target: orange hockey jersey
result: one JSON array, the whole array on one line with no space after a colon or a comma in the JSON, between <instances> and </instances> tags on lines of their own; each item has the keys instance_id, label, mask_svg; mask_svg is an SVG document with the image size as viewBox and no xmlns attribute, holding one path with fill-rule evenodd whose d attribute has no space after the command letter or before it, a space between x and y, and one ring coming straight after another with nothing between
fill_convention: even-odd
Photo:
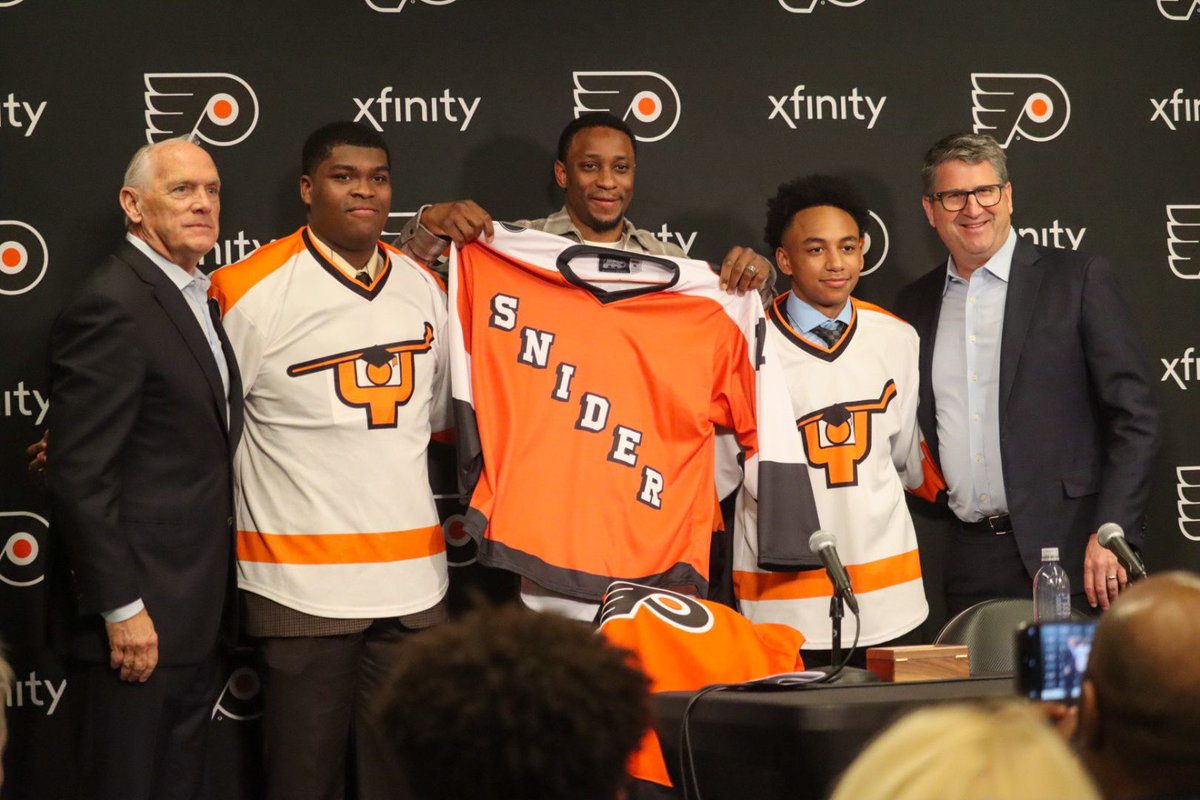
<instances>
[{"instance_id":1,"label":"orange hockey jersey","mask_svg":"<svg viewBox=\"0 0 1200 800\"><path fill-rule=\"evenodd\" d=\"M492 245L477 242L451 253L451 371L463 490L471 496L466 528L479 542L480 562L516 572L557 593L596 602L614 578L703 593L707 585L709 544L714 525L714 439L718 427L734 432L745 458L745 487L758 498L757 553L764 568L800 569L818 564L806 544L818 521L785 386L769 341L761 302L756 293L738 297L722 291L707 263L585 246L542 232L498 226Z\"/></svg>"},{"instance_id":2,"label":"orange hockey jersey","mask_svg":"<svg viewBox=\"0 0 1200 800\"><path fill-rule=\"evenodd\" d=\"M796 629L776 624L755 624L723 605L628 582L615 582L608 589L600 615L600 632L613 643L631 650L638 658L640 668L651 678L652 692L689 691L714 683L737 683L805 669L799 651L805 639ZM671 785L656 734L649 730L628 768L634 777L667 786Z\"/></svg>"}]
</instances>

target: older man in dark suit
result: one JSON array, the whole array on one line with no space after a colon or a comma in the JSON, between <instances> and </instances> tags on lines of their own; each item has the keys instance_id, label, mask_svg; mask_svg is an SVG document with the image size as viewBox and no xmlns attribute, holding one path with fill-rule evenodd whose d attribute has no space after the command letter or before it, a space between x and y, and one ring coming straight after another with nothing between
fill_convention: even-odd
<instances>
[{"instance_id":1,"label":"older man in dark suit","mask_svg":"<svg viewBox=\"0 0 1200 800\"><path fill-rule=\"evenodd\" d=\"M214 245L218 232L220 180L214 163L202 149L181 139L143 147L132 159L119 197L129 233L114 253L90 274L53 324L50 345L52 451L48 463L54 531L69 560L76 617L67 630L68 653L85 665L73 685L82 689L81 778L88 798L193 798L202 796L206 727L217 690L217 655L223 620L229 625L233 552L231 460L241 428L241 394L236 362L207 297L208 278L196 269L200 258Z\"/></svg>"},{"instance_id":2,"label":"older man in dark suit","mask_svg":"<svg viewBox=\"0 0 1200 800\"><path fill-rule=\"evenodd\" d=\"M1097 544L1097 528L1106 521L1122 524L1132 545L1141 543L1152 461L1159 442L1159 414L1151 396L1144 355L1129 311L1105 258L1028 244L1012 228L1013 193L1003 151L992 137L958 133L940 140L925 156L923 205L929 222L949 250L949 259L901 291L896 309L921 334L919 422L948 482L950 507L957 519L945 557L946 606L951 614L989 597L1028 597L1043 547L1057 547L1079 604L1107 607L1128 580L1116 558Z\"/></svg>"}]
</instances>

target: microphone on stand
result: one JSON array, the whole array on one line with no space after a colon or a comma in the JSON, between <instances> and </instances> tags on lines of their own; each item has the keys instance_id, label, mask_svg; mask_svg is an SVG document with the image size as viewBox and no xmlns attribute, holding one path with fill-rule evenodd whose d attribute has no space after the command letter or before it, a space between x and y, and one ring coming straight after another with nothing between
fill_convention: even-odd
<instances>
[{"instance_id":1,"label":"microphone on stand","mask_svg":"<svg viewBox=\"0 0 1200 800\"><path fill-rule=\"evenodd\" d=\"M1118 523L1109 522L1101 525L1098 530L1097 535L1098 543L1116 555L1129 574L1131 580L1143 579L1148 575L1141 559L1126 540L1122 527Z\"/></svg>"},{"instance_id":2,"label":"microphone on stand","mask_svg":"<svg viewBox=\"0 0 1200 800\"><path fill-rule=\"evenodd\" d=\"M836 537L830 532L823 530L818 530L811 535L809 542L809 548L821 561L827 571L830 580L837 594L841 596L853 613L857 615L859 611L857 600L854 594L847 571L841 562L836 547Z\"/></svg>"}]
</instances>

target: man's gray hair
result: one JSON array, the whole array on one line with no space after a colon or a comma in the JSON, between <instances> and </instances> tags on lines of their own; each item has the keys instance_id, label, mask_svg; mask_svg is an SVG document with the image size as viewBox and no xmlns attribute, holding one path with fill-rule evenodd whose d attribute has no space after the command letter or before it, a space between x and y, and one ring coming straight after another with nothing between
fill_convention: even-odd
<instances>
[{"instance_id":1,"label":"man's gray hair","mask_svg":"<svg viewBox=\"0 0 1200 800\"><path fill-rule=\"evenodd\" d=\"M994 138L986 134L956 133L945 137L932 146L925 155L923 168L921 173L925 195L934 193L937 168L947 161L962 161L973 165L986 161L991 165L1001 184L1009 183L1005 152Z\"/></svg>"},{"instance_id":2,"label":"man's gray hair","mask_svg":"<svg viewBox=\"0 0 1200 800\"><path fill-rule=\"evenodd\" d=\"M122 188L129 187L143 192L149 188L152 179L151 162L151 154L160 148L167 145L180 142L199 145L190 134L146 144L137 149L131 158L124 174ZM127 216L124 224L128 230L132 224Z\"/></svg>"}]
</instances>

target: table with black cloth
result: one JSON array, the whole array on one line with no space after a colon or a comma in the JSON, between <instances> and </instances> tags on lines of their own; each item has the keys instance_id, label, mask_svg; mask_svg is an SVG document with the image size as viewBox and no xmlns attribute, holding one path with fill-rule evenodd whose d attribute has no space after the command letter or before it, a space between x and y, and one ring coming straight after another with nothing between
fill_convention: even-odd
<instances>
[{"instance_id":1,"label":"table with black cloth","mask_svg":"<svg viewBox=\"0 0 1200 800\"><path fill-rule=\"evenodd\" d=\"M1016 695L1011 676L922 682L815 685L787 689L718 692L701 697L689 714L689 730L698 783L703 800L819 800L827 796L836 780L872 737L905 712L934 703ZM679 771L681 717L693 692L670 692L653 696L656 725L671 777L677 787L682 786Z\"/></svg>"}]
</instances>

